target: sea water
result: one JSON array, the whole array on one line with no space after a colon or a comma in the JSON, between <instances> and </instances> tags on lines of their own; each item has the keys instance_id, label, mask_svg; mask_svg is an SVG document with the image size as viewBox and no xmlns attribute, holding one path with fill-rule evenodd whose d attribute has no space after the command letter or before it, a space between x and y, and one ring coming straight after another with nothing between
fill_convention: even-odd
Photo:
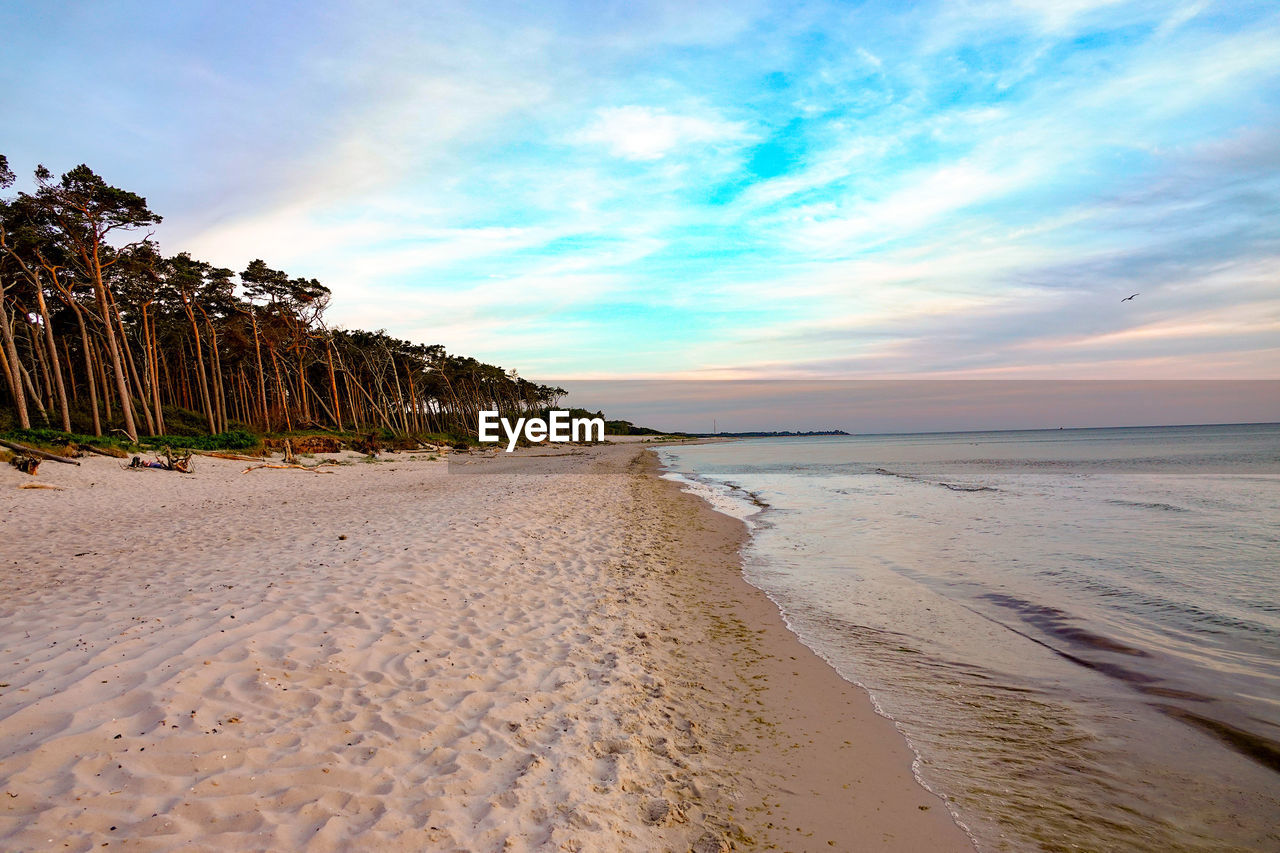
<instances>
[{"instance_id":1,"label":"sea water","mask_svg":"<svg viewBox=\"0 0 1280 853\"><path fill-rule=\"evenodd\" d=\"M744 555L745 577L775 600L792 630L845 678L865 687L913 745L918 778L940 794L984 850L1280 850L1280 455L1280 424L770 439L670 447L660 452L671 475L749 525L753 533Z\"/></svg>"}]
</instances>

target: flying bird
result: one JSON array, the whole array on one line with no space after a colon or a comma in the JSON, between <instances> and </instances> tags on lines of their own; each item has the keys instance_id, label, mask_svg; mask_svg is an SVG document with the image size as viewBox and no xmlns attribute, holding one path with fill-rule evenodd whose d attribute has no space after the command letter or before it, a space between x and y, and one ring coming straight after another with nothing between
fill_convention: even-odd
<instances>
[{"instance_id":1,"label":"flying bird","mask_svg":"<svg viewBox=\"0 0 1280 853\"><path fill-rule=\"evenodd\" d=\"M1131 301L1133 299L1138 295L1140 295L1139 293L1135 293L1121 300L1121 302L1127 301Z\"/></svg>"}]
</instances>

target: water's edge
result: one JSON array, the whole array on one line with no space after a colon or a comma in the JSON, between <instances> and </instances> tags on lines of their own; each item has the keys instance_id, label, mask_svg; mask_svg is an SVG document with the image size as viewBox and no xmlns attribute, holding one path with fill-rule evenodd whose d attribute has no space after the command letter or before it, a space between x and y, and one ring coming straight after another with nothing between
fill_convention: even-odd
<instances>
[{"instance_id":1,"label":"water's edge","mask_svg":"<svg viewBox=\"0 0 1280 853\"><path fill-rule=\"evenodd\" d=\"M817 656L841 679L858 687L869 699L874 712L891 723L912 754L911 772L916 783L942 801L955 824L961 829L979 851L985 847L960 813L953 798L928 781L923 774L923 760L920 750L898 720L887 711L875 693L867 684L841 671L833 660L799 631L785 607L768 590L752 581L743 560L740 570L742 579L767 597L777 610L785 626L798 642ZM768 524L768 514L773 508L759 496L731 484L722 484L673 470L670 462L658 447L656 454L662 471L661 478L677 483L683 491L702 499L712 510L744 523L751 541L762 526Z\"/></svg>"}]
</instances>

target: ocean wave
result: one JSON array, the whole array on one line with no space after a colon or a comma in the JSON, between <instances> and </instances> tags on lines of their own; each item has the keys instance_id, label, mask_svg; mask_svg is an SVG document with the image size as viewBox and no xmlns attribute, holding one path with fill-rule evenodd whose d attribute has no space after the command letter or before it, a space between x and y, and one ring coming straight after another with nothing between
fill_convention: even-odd
<instances>
[{"instance_id":1,"label":"ocean wave","mask_svg":"<svg viewBox=\"0 0 1280 853\"><path fill-rule=\"evenodd\" d=\"M756 494L733 484L707 480L676 471L666 471L661 477L679 483L683 490L703 499L716 511L742 521L751 530L757 526L753 518L769 506Z\"/></svg>"},{"instance_id":2,"label":"ocean wave","mask_svg":"<svg viewBox=\"0 0 1280 853\"><path fill-rule=\"evenodd\" d=\"M1173 512L1190 512L1186 508L1167 503L1132 501L1121 499L1108 499L1106 502L1113 505L1144 509Z\"/></svg>"},{"instance_id":3,"label":"ocean wave","mask_svg":"<svg viewBox=\"0 0 1280 853\"><path fill-rule=\"evenodd\" d=\"M873 473L885 476L890 476L910 481L939 486L955 492L969 492L1000 491L996 487L980 484L962 484L930 479L907 473L898 472L883 468L874 468Z\"/></svg>"}]
</instances>

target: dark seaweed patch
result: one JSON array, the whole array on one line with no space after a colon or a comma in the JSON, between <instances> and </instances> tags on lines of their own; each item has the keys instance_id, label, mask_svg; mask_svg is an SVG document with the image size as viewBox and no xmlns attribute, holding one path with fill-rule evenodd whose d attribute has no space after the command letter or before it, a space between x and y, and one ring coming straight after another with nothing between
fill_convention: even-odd
<instances>
[{"instance_id":1,"label":"dark seaweed patch","mask_svg":"<svg viewBox=\"0 0 1280 853\"><path fill-rule=\"evenodd\" d=\"M1142 650L1081 628L1073 624L1074 616L1056 608L1040 605L1001 593L988 593L980 597L1017 613L1023 620L1049 634L1067 641L1077 646L1136 657L1149 657L1148 653Z\"/></svg>"},{"instance_id":2,"label":"dark seaweed patch","mask_svg":"<svg viewBox=\"0 0 1280 853\"><path fill-rule=\"evenodd\" d=\"M1172 705L1156 704L1155 707L1174 718L1202 729L1242 754L1256 761L1271 770L1280 773L1280 745L1260 736L1220 721L1205 717Z\"/></svg>"}]
</instances>

